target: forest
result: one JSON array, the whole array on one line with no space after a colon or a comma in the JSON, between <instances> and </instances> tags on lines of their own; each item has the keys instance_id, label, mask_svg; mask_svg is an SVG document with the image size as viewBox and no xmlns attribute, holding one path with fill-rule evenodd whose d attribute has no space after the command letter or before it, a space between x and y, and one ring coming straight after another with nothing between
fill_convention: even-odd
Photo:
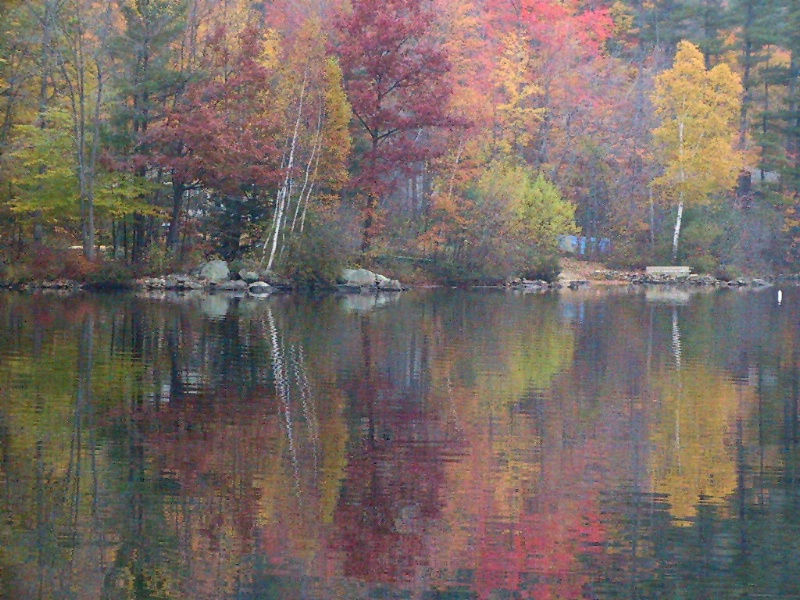
<instances>
[{"instance_id":1,"label":"forest","mask_svg":"<svg viewBox=\"0 0 800 600\"><path fill-rule=\"evenodd\" d=\"M683 264L718 277L798 272L800 263L800 5L793 0L113 0L1 0L0 9L0 281L22 281L56 277L115 280L192 268L206 259L219 258L308 284L333 283L344 265L380 268L408 281L493 282L512 276L548 278L558 271L559 256L573 251L623 269L653 264Z\"/></svg>"}]
</instances>

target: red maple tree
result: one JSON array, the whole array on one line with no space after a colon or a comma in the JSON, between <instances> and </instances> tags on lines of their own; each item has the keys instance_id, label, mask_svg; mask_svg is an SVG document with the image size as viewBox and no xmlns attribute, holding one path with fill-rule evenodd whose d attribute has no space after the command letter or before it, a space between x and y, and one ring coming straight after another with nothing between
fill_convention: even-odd
<instances>
[{"instance_id":1,"label":"red maple tree","mask_svg":"<svg viewBox=\"0 0 800 600\"><path fill-rule=\"evenodd\" d=\"M336 22L340 40L335 49L341 62L347 92L365 147L357 161L353 187L364 199L362 253L369 249L374 233L375 216L379 201L390 191L394 178L414 163L428 159L442 152L442 147L428 134L431 129L458 125L457 120L449 115L448 109L451 87L446 76L450 69L450 64L443 49L432 34L431 27L436 19L423 0L355 0L350 13L340 15Z\"/></svg>"}]
</instances>

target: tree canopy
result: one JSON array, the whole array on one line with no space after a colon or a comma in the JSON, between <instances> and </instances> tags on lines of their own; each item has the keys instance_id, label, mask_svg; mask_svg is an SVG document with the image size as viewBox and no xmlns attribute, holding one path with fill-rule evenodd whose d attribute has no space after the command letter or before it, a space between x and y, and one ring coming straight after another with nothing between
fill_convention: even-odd
<instances>
[{"instance_id":1,"label":"tree canopy","mask_svg":"<svg viewBox=\"0 0 800 600\"><path fill-rule=\"evenodd\" d=\"M214 255L252 261L273 271L296 272L301 255L313 263L316 250L364 264L389 256L404 256L431 268L428 277L449 273L468 279L518 274L543 260L560 236L580 234L599 241L609 260L631 266L678 259L705 270L727 265L753 270L798 270L800 151L797 8L790 0L603 2L528 0L519 3L428 0L268 3L159 0L98 3L92 0L3 2L0 12L0 229L5 261L33 255L38 249L81 245L88 260L115 258L140 271L189 266ZM513 198L486 192L484 182L518 172L518 188L553 186L568 217L546 230L519 216L527 191ZM525 221L530 244L520 246ZM728 242L748 236L748 247Z\"/></svg>"}]
</instances>

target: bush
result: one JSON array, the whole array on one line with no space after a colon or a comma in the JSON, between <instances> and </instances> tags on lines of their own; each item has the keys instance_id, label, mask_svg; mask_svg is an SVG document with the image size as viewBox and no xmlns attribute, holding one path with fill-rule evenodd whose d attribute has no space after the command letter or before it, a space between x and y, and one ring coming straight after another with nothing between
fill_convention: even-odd
<instances>
[{"instance_id":1,"label":"bush","mask_svg":"<svg viewBox=\"0 0 800 600\"><path fill-rule=\"evenodd\" d=\"M715 272L719 265L719 260L714 256L707 254L691 257L688 262L694 273L701 274L711 274Z\"/></svg>"},{"instance_id":2,"label":"bush","mask_svg":"<svg viewBox=\"0 0 800 600\"><path fill-rule=\"evenodd\" d=\"M102 290L127 289L132 287L134 278L134 274L129 266L122 262L110 261L107 261L94 264L94 269L82 279L88 288Z\"/></svg>"},{"instance_id":3,"label":"bush","mask_svg":"<svg viewBox=\"0 0 800 600\"><path fill-rule=\"evenodd\" d=\"M734 265L720 264L713 272L714 277L722 281L733 281L743 276L742 270L738 266Z\"/></svg>"},{"instance_id":4,"label":"bush","mask_svg":"<svg viewBox=\"0 0 800 600\"><path fill-rule=\"evenodd\" d=\"M559 275L561 270L559 256L546 256L538 259L525 268L521 274L522 277L529 280L542 280L551 283L557 281Z\"/></svg>"},{"instance_id":5,"label":"bush","mask_svg":"<svg viewBox=\"0 0 800 600\"><path fill-rule=\"evenodd\" d=\"M304 233L297 236L288 244L277 270L280 275L293 281L296 285L304 287L331 287L335 285L347 261L348 256L337 228L309 214Z\"/></svg>"},{"instance_id":6,"label":"bush","mask_svg":"<svg viewBox=\"0 0 800 600\"><path fill-rule=\"evenodd\" d=\"M488 285L500 283L493 279L482 270L451 259L443 259L425 265L425 269L429 274L429 278L433 281L446 285Z\"/></svg>"}]
</instances>

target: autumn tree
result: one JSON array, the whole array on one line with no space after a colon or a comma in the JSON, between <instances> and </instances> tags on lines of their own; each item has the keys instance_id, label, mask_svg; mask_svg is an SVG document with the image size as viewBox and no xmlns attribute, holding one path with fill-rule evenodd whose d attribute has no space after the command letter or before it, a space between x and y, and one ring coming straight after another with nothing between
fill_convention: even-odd
<instances>
[{"instance_id":1,"label":"autumn tree","mask_svg":"<svg viewBox=\"0 0 800 600\"><path fill-rule=\"evenodd\" d=\"M414 163L423 161L437 154L439 150L430 130L456 124L447 111L451 88L445 77L450 68L450 63L432 35L432 26L436 19L423 0L358 0L353 2L352 11L339 16L336 25L340 39L336 47L341 63L346 88L362 143L362 150L357 158L353 187L364 199L362 211L363 220L362 253L370 249L375 232L376 216L380 201L392 190L394 177Z\"/></svg>"},{"instance_id":2,"label":"autumn tree","mask_svg":"<svg viewBox=\"0 0 800 600\"><path fill-rule=\"evenodd\" d=\"M349 176L346 169L351 147L349 125L351 117L350 107L345 94L341 67L335 57L327 55L327 39L321 19L309 17L292 37L284 40L282 55L276 59L283 65L276 72L275 95L281 99L284 128L282 135L283 174L274 201L274 216L271 229L263 246L262 261L267 258L267 269L272 270L282 258L285 267L291 253L288 248L298 249L298 240L305 231L309 212L319 214L338 204L342 188Z\"/></svg>"},{"instance_id":3,"label":"autumn tree","mask_svg":"<svg viewBox=\"0 0 800 600\"><path fill-rule=\"evenodd\" d=\"M147 157L150 149L145 141L151 125L161 119L169 106L186 82L186 75L177 68L176 45L184 30L186 15L186 3L178 0L121 0L119 4L122 17L122 26L109 41L109 53L116 63L114 87L119 99L113 112L115 162L132 170L138 177L158 179L158 175L147 172ZM132 262L143 260L150 238L147 213L138 212L133 215ZM150 199L153 204L158 202L158 196Z\"/></svg>"},{"instance_id":4,"label":"autumn tree","mask_svg":"<svg viewBox=\"0 0 800 600\"><path fill-rule=\"evenodd\" d=\"M660 124L653 132L664 173L651 183L667 198L678 205L672 245L672 259L676 262L683 214L685 204L701 205L709 202L714 194L722 193L733 188L742 164L741 155L735 148L735 136L739 117L741 86L739 78L723 63L707 71L701 51L690 42L682 41L672 68L658 76L652 98Z\"/></svg>"},{"instance_id":5,"label":"autumn tree","mask_svg":"<svg viewBox=\"0 0 800 600\"><path fill-rule=\"evenodd\" d=\"M206 76L188 85L172 109L166 111L163 119L150 125L149 131L140 139L148 149L148 166L162 170L169 178L173 193L168 248L172 253L178 253L186 192L200 187L231 197L262 194L265 188L277 181L279 160L275 137L277 127L269 107L271 100L268 83L273 71L258 59L265 49L265 40L256 29L247 29L236 42L226 38L223 30L216 31L208 46L209 63Z\"/></svg>"}]
</instances>

